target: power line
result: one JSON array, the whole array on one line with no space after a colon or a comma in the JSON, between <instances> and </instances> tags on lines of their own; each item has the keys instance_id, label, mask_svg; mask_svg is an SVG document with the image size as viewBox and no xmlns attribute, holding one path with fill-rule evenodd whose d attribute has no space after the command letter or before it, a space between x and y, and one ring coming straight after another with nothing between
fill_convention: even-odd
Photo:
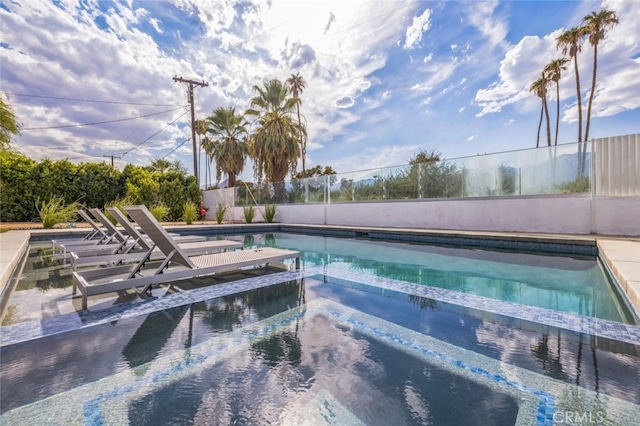
<instances>
[{"instance_id":1,"label":"power line","mask_svg":"<svg viewBox=\"0 0 640 426\"><path fill-rule=\"evenodd\" d=\"M89 102L94 103L117 104L124 105L147 106L180 107L185 105L165 104L141 103L128 102L120 101L109 101L97 100L63 97L49 96L28 94L7 92L3 92L7 95L17 96L22 97L28 97L50 99L63 100L68 101Z\"/></svg>"},{"instance_id":2,"label":"power line","mask_svg":"<svg viewBox=\"0 0 640 426\"><path fill-rule=\"evenodd\" d=\"M155 136L163 131L182 117L190 111L186 110L183 113L170 122L165 126L141 142L137 144L133 147L123 153L122 156L123 157L140 146L148 141Z\"/></svg>"},{"instance_id":3,"label":"power line","mask_svg":"<svg viewBox=\"0 0 640 426\"><path fill-rule=\"evenodd\" d=\"M178 110L184 106L180 106L180 107L172 109L154 113L152 113L134 117L111 120L98 122L78 124L71 125L53 126L42 127L22 128L23 131L30 130L41 130L54 129L67 128L87 126L126 121L158 115Z\"/></svg>"},{"instance_id":4,"label":"power line","mask_svg":"<svg viewBox=\"0 0 640 426\"><path fill-rule=\"evenodd\" d=\"M121 156L116 156L117 152L112 154L96 155L87 154L86 156L66 157L67 160L84 160L88 158L94 158L107 157L118 158L122 159L125 155L136 149L140 146L147 142L155 136L163 131L173 124L189 112L186 108L185 111L170 122L161 129L157 131L142 141L138 143L133 147L123 152ZM191 139L187 139L167 155L171 154L171 153L190 140ZM28 156L27 152L23 154ZM17 148L18 152L21 150Z\"/></svg>"},{"instance_id":5,"label":"power line","mask_svg":"<svg viewBox=\"0 0 640 426\"><path fill-rule=\"evenodd\" d=\"M168 157L170 155L187 142L191 141L189 140L191 139L185 139L183 142L178 145L168 153L164 156L162 158L164 159Z\"/></svg>"}]
</instances>

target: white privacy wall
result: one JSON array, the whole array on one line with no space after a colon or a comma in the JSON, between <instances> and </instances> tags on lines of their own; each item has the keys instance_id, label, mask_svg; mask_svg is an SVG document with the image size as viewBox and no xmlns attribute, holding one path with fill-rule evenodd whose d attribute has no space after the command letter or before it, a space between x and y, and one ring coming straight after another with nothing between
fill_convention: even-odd
<instances>
[{"instance_id":1,"label":"white privacy wall","mask_svg":"<svg viewBox=\"0 0 640 426\"><path fill-rule=\"evenodd\" d=\"M640 236L640 197L597 197L592 199L590 195L569 195L565 196L507 197L476 199L458 199L343 203L278 205L276 222L288 224L303 224L364 226L394 228L411 228L480 231L539 233L590 234ZM243 220L242 208L237 206L234 210L234 220ZM256 214L257 222L262 221L261 214Z\"/></svg>"},{"instance_id":2,"label":"white privacy wall","mask_svg":"<svg viewBox=\"0 0 640 426\"><path fill-rule=\"evenodd\" d=\"M640 196L640 134L627 135L597 139L594 144L595 156L595 165L594 176L596 195L609 196Z\"/></svg>"}]
</instances>

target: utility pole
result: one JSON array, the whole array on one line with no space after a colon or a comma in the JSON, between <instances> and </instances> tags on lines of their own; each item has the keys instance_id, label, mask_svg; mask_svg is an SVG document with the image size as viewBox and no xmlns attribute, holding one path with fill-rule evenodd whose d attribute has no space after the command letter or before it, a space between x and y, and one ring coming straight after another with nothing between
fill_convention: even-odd
<instances>
[{"instance_id":1,"label":"utility pole","mask_svg":"<svg viewBox=\"0 0 640 426\"><path fill-rule=\"evenodd\" d=\"M122 158L121 156L107 155L103 155L103 157L110 157L111 159L111 166L114 167L114 158L118 158L118 159Z\"/></svg>"},{"instance_id":2,"label":"utility pole","mask_svg":"<svg viewBox=\"0 0 640 426\"><path fill-rule=\"evenodd\" d=\"M195 123L194 98L194 85L204 87L210 86L206 81L198 82L196 81L183 79L182 77L174 76L173 78L174 82L189 83L188 92L188 100L190 104L191 108L191 122L192 136L193 154L194 174L199 189L200 187L197 154Z\"/></svg>"}]
</instances>

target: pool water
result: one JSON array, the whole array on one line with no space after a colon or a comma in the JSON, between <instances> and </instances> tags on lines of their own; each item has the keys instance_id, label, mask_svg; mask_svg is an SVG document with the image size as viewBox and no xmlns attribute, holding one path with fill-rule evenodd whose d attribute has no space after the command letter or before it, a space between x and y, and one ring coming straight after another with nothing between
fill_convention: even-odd
<instances>
[{"instance_id":1,"label":"pool water","mask_svg":"<svg viewBox=\"0 0 640 426\"><path fill-rule=\"evenodd\" d=\"M553 255L404 243L373 241L362 239L338 238L283 233L265 234L231 235L226 237L244 242L245 247L270 246L300 251L303 266L327 266L337 269L399 280L493 299L630 324L634 324L636 319L618 288L595 257ZM15 291L12 295L3 319L3 325L73 312L82 309L78 299L70 299L71 270L60 267L60 261L51 258L50 243L34 243L31 249ZM106 301L97 308L113 303L126 303L136 299L135 294L120 295L115 302ZM103 297L89 299L90 307Z\"/></svg>"},{"instance_id":2,"label":"pool water","mask_svg":"<svg viewBox=\"0 0 640 426\"><path fill-rule=\"evenodd\" d=\"M550 256L546 254L538 254L399 243L299 235L295 234L276 234L259 240L263 244L302 251L302 261L311 265L326 265L351 271L415 283L506 301L564 312L634 324L634 319L627 305L599 262L593 257Z\"/></svg>"},{"instance_id":3,"label":"pool water","mask_svg":"<svg viewBox=\"0 0 640 426\"><path fill-rule=\"evenodd\" d=\"M303 273L269 270L262 274L246 271L230 277L199 277L180 285L192 290L140 300L133 294L105 295L80 314L70 297L70 274L50 260L44 248L33 249L8 306L15 310L3 331L0 352L0 424L310 424L314 425L375 424L561 424L578 416L611 424L634 424L640 416L640 329L595 258L553 256L283 234L235 236L249 245L267 245L301 250ZM567 325L536 321L537 315L546 312L555 317L595 324L593 334L576 331ZM601 327L620 331L626 338L603 338ZM30 337L12 339L23 330L37 331ZM507 307L536 315L512 316Z\"/></svg>"},{"instance_id":4,"label":"pool water","mask_svg":"<svg viewBox=\"0 0 640 426\"><path fill-rule=\"evenodd\" d=\"M0 410L2 424L373 424L551 424L558 413L585 412L627 425L640 414L640 390L637 385L640 370L639 347L550 328L541 333L533 324L506 325L486 314L388 290L382 293L357 283L320 274L235 295L172 308L0 348L2 380Z\"/></svg>"}]
</instances>

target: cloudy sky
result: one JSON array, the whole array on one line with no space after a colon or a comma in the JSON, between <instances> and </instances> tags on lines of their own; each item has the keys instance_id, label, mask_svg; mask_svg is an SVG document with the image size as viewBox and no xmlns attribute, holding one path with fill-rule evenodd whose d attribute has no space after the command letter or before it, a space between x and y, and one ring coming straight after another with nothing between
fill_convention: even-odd
<instances>
[{"instance_id":1,"label":"cloudy sky","mask_svg":"<svg viewBox=\"0 0 640 426\"><path fill-rule=\"evenodd\" d=\"M254 86L274 77L283 80L298 71L309 85L301 97L309 135L307 165L329 165L340 172L403 164L421 149L438 151L447 159L480 154L535 147L541 101L527 90L549 61L562 56L555 46L556 36L579 23L586 14L606 8L616 11L621 21L599 46L598 78L590 138L640 132L640 2L636 0L575 1L501 1L243 0L104 1L92 0L0 0L0 90L14 108L24 128L14 147L34 158L69 159L75 162L109 161L112 155L118 168L130 163L145 165L156 158L179 159L191 172L193 162L186 85L172 81L173 75L208 83L207 87L195 87L196 118L203 118L218 106L246 110ZM571 67L562 77L560 143L577 141L577 114L575 80ZM593 52L587 42L578 58L584 99L591 83ZM555 89L550 98L551 116L555 118ZM243 178L252 179L251 164L247 164Z\"/></svg>"}]
</instances>

